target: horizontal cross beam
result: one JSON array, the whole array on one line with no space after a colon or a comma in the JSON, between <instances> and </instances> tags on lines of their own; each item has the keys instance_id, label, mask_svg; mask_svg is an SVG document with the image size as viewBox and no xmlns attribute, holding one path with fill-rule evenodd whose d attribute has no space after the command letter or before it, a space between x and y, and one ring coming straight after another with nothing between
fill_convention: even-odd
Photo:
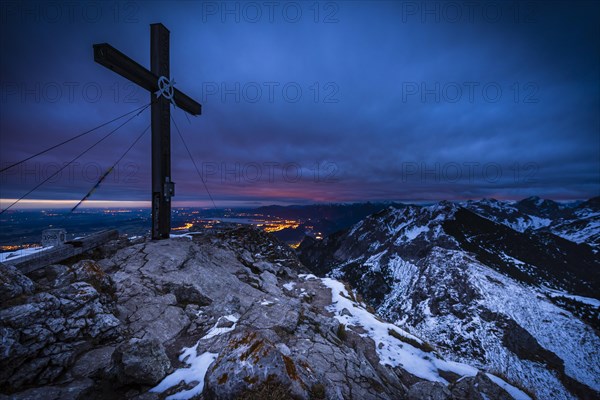
<instances>
[{"instance_id":1,"label":"horizontal cross beam","mask_svg":"<svg viewBox=\"0 0 600 400\"><path fill-rule=\"evenodd\" d=\"M93 44L94 52L94 60L100 64L108 68L145 89L154 92L159 91L158 82L159 77L107 43ZM174 101L176 106L193 115L201 115L201 105L177 89L174 89Z\"/></svg>"}]
</instances>

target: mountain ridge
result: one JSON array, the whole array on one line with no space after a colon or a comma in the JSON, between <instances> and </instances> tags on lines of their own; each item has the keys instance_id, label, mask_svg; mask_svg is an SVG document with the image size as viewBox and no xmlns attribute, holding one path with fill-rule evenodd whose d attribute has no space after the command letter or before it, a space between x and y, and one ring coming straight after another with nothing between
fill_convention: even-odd
<instances>
[{"instance_id":1,"label":"mountain ridge","mask_svg":"<svg viewBox=\"0 0 600 400\"><path fill-rule=\"evenodd\" d=\"M585 398L598 396L600 373L594 365L600 364L597 348L570 348L552 339L561 330L569 329L576 338L583 335L593 342L598 342L598 315L600 300L581 296L596 296L595 288L599 287L598 257L594 247L583 243L575 243L543 230L527 229L522 232L471 211L472 203L464 207L456 203L442 202L430 207L410 206L400 210L389 208L321 241L307 239L298 249L301 261L317 274L327 275L349 282L380 315L426 338L436 345L454 352L464 349L459 356L461 361L490 365L529 387L537 379L547 382L545 388L537 386L537 395L542 398ZM518 302L510 293L518 293L528 302ZM515 332L521 332L517 335L524 343L517 344L511 338ZM538 349L530 354L522 351L529 347ZM498 302L514 305L504 309ZM548 205L535 199L533 204ZM508 364L503 362L507 358L513 360ZM569 335L563 338L568 343Z\"/></svg>"}]
</instances>

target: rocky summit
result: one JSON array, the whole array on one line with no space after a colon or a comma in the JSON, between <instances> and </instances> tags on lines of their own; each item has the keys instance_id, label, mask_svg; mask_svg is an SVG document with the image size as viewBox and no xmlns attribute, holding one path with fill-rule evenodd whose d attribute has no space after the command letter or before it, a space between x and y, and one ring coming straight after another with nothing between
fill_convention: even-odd
<instances>
[{"instance_id":1,"label":"rocky summit","mask_svg":"<svg viewBox=\"0 0 600 400\"><path fill-rule=\"evenodd\" d=\"M50 265L27 276L8 264L0 265L0 398L5 399L437 399L528 399L528 391L492 371L458 362L412 332L382 320L348 285L331 278L316 278L300 263L293 251L270 235L248 226L219 232L191 234L160 241L120 239L106 244L85 259L71 259L63 265Z\"/></svg>"}]
</instances>

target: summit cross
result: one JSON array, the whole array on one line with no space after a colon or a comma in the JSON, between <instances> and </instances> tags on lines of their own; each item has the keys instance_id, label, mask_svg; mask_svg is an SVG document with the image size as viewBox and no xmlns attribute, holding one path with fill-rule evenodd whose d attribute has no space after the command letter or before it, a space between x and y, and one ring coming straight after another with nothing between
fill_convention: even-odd
<instances>
[{"instance_id":1,"label":"summit cross","mask_svg":"<svg viewBox=\"0 0 600 400\"><path fill-rule=\"evenodd\" d=\"M150 60L151 70L147 69L107 43L93 44L94 60L150 92L151 100L152 162L152 240L169 238L171 227L171 199L174 195L174 185L171 174L170 109L171 103L192 115L201 115L201 105L185 94L174 88L174 81L170 79L169 32L162 23L150 24L151 32Z\"/></svg>"}]
</instances>

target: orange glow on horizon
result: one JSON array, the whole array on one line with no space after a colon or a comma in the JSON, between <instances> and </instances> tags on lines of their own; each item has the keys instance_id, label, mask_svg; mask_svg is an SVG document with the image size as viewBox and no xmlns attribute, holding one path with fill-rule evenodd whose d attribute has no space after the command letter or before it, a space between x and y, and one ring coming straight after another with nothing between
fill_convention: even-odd
<instances>
[{"instance_id":1,"label":"orange glow on horizon","mask_svg":"<svg viewBox=\"0 0 600 400\"><path fill-rule=\"evenodd\" d=\"M80 200L22 200L10 210L27 209L52 208L54 209L67 208L73 208ZM150 201L130 201L108 200L87 200L80 208L112 208L116 209L129 208L146 208L150 207ZM0 198L0 208L4 209L16 201L18 199L10 199Z\"/></svg>"}]
</instances>

